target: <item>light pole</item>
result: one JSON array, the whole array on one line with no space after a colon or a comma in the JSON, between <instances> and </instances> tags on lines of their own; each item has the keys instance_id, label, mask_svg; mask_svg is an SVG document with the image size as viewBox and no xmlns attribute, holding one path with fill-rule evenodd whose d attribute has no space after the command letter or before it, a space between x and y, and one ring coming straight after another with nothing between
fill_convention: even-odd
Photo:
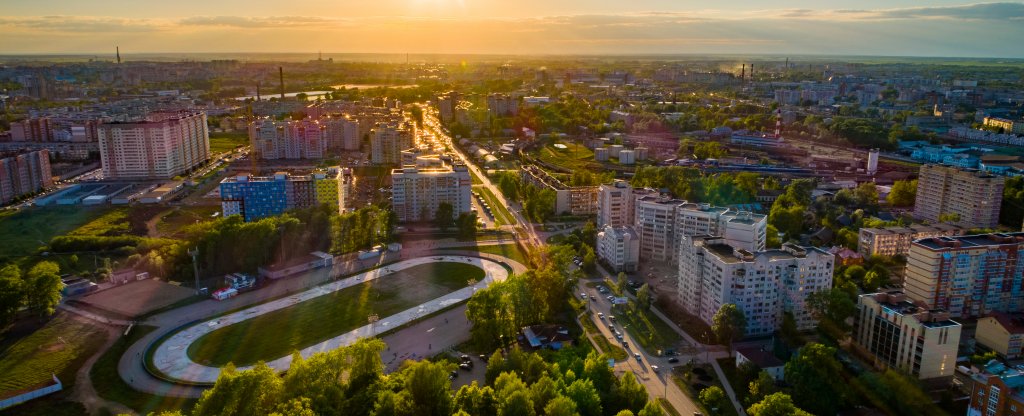
<instances>
[{"instance_id":1,"label":"light pole","mask_svg":"<svg viewBox=\"0 0 1024 416\"><path fill-rule=\"evenodd\" d=\"M379 320L379 316L376 314L370 314L367 319L369 323L371 326L371 334L370 332L371 337L376 335L375 330L375 323Z\"/></svg>"},{"instance_id":2,"label":"light pole","mask_svg":"<svg viewBox=\"0 0 1024 416\"><path fill-rule=\"evenodd\" d=\"M198 262L197 263L198 247L188 250L189 255L192 257L194 269L195 289L197 295L201 294L200 293L199 281Z\"/></svg>"}]
</instances>

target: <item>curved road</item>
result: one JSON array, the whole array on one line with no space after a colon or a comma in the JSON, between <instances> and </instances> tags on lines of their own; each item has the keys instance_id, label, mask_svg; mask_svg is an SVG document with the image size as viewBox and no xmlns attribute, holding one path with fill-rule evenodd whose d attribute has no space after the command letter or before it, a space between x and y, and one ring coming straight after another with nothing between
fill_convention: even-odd
<instances>
[{"instance_id":1,"label":"curved road","mask_svg":"<svg viewBox=\"0 0 1024 416\"><path fill-rule=\"evenodd\" d=\"M456 256L431 256L403 261L310 289L304 292L258 305L193 325L171 336L157 347L153 355L154 365L158 371L175 380L199 384L214 384L222 368L198 364L191 360L187 353L190 345L205 335L220 329L282 309L298 305L308 300L391 275L409 268L434 263L469 263L484 270L485 277L472 286L465 287L390 316L381 318L379 322L366 325L301 350L300 354L307 358L316 353L332 350L350 344L363 337L371 337L390 328L396 328L468 299L476 290L485 288L494 282L504 281L510 275L503 266L493 261L474 257ZM289 355L268 361L267 365L278 371L286 371L290 366L294 355ZM238 370L246 370L253 366L244 366Z\"/></svg>"}]
</instances>

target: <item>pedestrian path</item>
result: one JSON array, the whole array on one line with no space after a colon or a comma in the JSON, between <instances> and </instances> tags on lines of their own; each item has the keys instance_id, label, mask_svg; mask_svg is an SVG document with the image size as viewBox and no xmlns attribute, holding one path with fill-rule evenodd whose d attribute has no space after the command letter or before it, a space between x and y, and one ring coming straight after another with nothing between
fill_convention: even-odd
<instances>
[{"instance_id":1,"label":"pedestrian path","mask_svg":"<svg viewBox=\"0 0 1024 416\"><path fill-rule=\"evenodd\" d=\"M156 369L168 377L180 381L202 384L214 384L222 369L194 363L188 356L187 351L192 342L213 331L274 311L296 305L307 300L369 281L388 276L402 270L425 264L443 262L463 262L472 264L484 270L486 276L474 285L463 288L388 317L383 317L376 323L364 326L301 350L301 355L306 358L318 352L327 351L350 344L363 337L369 337L399 327L453 305L465 301L477 290L485 288L495 281L504 281L508 276L508 271L500 264L491 260L474 257L445 255L415 258L364 272L348 278L313 288L306 291L248 308L196 324L174 334L157 347L153 354L153 363ZM291 354L266 363L277 371L288 370L293 359ZM243 370L251 367L239 367Z\"/></svg>"}]
</instances>

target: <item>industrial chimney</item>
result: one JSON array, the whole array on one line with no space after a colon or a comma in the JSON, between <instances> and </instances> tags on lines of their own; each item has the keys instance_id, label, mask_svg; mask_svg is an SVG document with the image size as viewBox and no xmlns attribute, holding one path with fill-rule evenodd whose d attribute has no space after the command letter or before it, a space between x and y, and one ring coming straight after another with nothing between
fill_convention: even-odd
<instances>
[{"instance_id":1,"label":"industrial chimney","mask_svg":"<svg viewBox=\"0 0 1024 416\"><path fill-rule=\"evenodd\" d=\"M744 81L745 83L746 71L746 64L744 64L742 65L741 74L741 81Z\"/></svg>"},{"instance_id":2,"label":"industrial chimney","mask_svg":"<svg viewBox=\"0 0 1024 416\"><path fill-rule=\"evenodd\" d=\"M285 90L283 78L283 67L279 67L279 72L280 92L280 96L281 100L284 100L285 96Z\"/></svg>"},{"instance_id":3,"label":"industrial chimney","mask_svg":"<svg viewBox=\"0 0 1024 416\"><path fill-rule=\"evenodd\" d=\"M121 58L119 52L119 46L116 46L116 59L118 64L122 63L121 62Z\"/></svg>"}]
</instances>

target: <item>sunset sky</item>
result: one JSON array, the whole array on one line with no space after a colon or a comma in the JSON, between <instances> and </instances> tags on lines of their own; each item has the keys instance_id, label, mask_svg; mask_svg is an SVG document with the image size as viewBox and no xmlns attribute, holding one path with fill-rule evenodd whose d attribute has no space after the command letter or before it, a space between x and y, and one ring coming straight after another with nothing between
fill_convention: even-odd
<instances>
[{"instance_id":1,"label":"sunset sky","mask_svg":"<svg viewBox=\"0 0 1024 416\"><path fill-rule=\"evenodd\" d=\"M700 2L685 0L664 1L550 0L377 0L373 1L313 0L178 0L174 1L124 0L1 0L0 5L0 53L107 53L117 44L126 52L255 52L406 53L595 54L754 53L999 57L1024 57L1024 3L966 3L948 0L925 1L901 0L829 0Z\"/></svg>"}]
</instances>

